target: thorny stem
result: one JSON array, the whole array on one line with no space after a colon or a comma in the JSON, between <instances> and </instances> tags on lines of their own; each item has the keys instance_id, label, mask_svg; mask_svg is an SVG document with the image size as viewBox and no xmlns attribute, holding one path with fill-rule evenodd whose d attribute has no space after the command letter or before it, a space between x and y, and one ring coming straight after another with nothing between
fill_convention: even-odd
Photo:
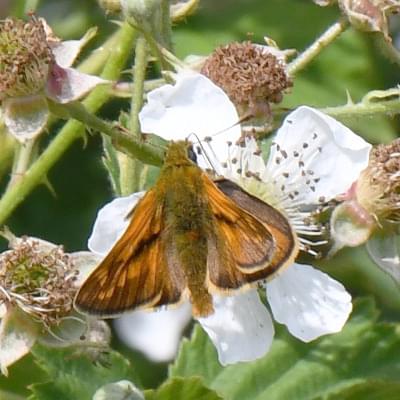
<instances>
[{"instance_id":1,"label":"thorny stem","mask_svg":"<svg viewBox=\"0 0 400 400\"><path fill-rule=\"evenodd\" d=\"M302 53L298 57L288 64L288 74L292 76L296 75L299 71L303 69L312 61L318 56L320 52L336 39L340 34L346 30L349 25L346 20L342 19L337 22L331 26L318 38Z\"/></svg>"},{"instance_id":2,"label":"thorny stem","mask_svg":"<svg viewBox=\"0 0 400 400\"><path fill-rule=\"evenodd\" d=\"M369 116L385 114L395 114L400 113L400 102L399 98L394 100L387 100L376 102L366 102L362 101L355 104L349 103L345 105L341 106L331 107L327 107L319 110L335 118L342 119L348 119L363 116Z\"/></svg>"},{"instance_id":3,"label":"thorny stem","mask_svg":"<svg viewBox=\"0 0 400 400\"><path fill-rule=\"evenodd\" d=\"M392 44L394 43L390 43L385 39L384 35L379 32L374 34L375 40L375 42L377 46L388 59L392 62L398 64L396 65L400 65L400 53L398 49Z\"/></svg>"},{"instance_id":4,"label":"thorny stem","mask_svg":"<svg viewBox=\"0 0 400 400\"><path fill-rule=\"evenodd\" d=\"M11 165L16 145L16 141L12 137L12 136L5 132L4 126L2 126L2 122L0 120L0 149L1 147L0 156L0 180L9 169L10 164Z\"/></svg>"},{"instance_id":5,"label":"thorny stem","mask_svg":"<svg viewBox=\"0 0 400 400\"><path fill-rule=\"evenodd\" d=\"M161 28L162 46L170 50L172 49L172 32L171 27L170 4L170 0L162 0L161 5Z\"/></svg>"},{"instance_id":6,"label":"thorny stem","mask_svg":"<svg viewBox=\"0 0 400 400\"><path fill-rule=\"evenodd\" d=\"M44 181L47 173L50 169L60 158L73 142L82 136L85 127L80 123L76 121L68 121L42 154L31 166L23 177L13 186L6 191L0 201L0 225L4 223L5 221L13 211L35 187ZM125 23L120 30L118 44L114 48L107 62L101 75L105 79L117 79L124 67L129 56L131 48L131 44L137 32ZM84 102L89 111L94 112L100 108L109 98L108 89L103 87L99 87L92 92Z\"/></svg>"},{"instance_id":7,"label":"thorny stem","mask_svg":"<svg viewBox=\"0 0 400 400\"><path fill-rule=\"evenodd\" d=\"M120 31L118 30L110 36L100 47L95 50L85 59L76 67L81 72L89 74L96 74L102 71L100 70L105 64L110 56L110 54L115 46L118 46L118 42L120 38Z\"/></svg>"},{"instance_id":8,"label":"thorny stem","mask_svg":"<svg viewBox=\"0 0 400 400\"><path fill-rule=\"evenodd\" d=\"M110 92L114 97L125 98L129 98L132 96L133 88L133 84L129 82L120 82L115 84L110 88ZM166 80L163 78L159 78L155 79L150 79L144 82L144 92L146 93L157 88L158 88L166 83Z\"/></svg>"},{"instance_id":9,"label":"thorny stem","mask_svg":"<svg viewBox=\"0 0 400 400\"><path fill-rule=\"evenodd\" d=\"M18 145L18 149L15 153L15 159L12 171L12 176L8 185L9 188L14 185L17 181L21 179L29 167L32 160L32 157L35 149L36 141L32 139Z\"/></svg>"},{"instance_id":10,"label":"thorny stem","mask_svg":"<svg viewBox=\"0 0 400 400\"><path fill-rule=\"evenodd\" d=\"M142 143L128 132L124 132L120 127L109 123L89 112L85 108L80 102L65 104L62 108L67 109L71 117L83 123L87 128L95 130L105 134L110 137L115 145L120 149L124 150L125 153L136 158L141 161L148 164L159 166L162 164L163 156L163 152L155 147Z\"/></svg>"},{"instance_id":11,"label":"thorny stem","mask_svg":"<svg viewBox=\"0 0 400 400\"><path fill-rule=\"evenodd\" d=\"M143 36L141 36L137 39L135 53L135 63L133 69L133 88L131 102L130 122L129 124L131 135L138 142L142 141L141 140L139 117L139 113L142 107L143 103L144 83L146 75L147 63L147 43ZM120 182L121 194L125 196L139 190L139 181L141 165L138 161L127 155L119 153L118 157L120 169Z\"/></svg>"},{"instance_id":12,"label":"thorny stem","mask_svg":"<svg viewBox=\"0 0 400 400\"><path fill-rule=\"evenodd\" d=\"M159 45L159 44L154 38L151 34L143 30L142 32L147 41L148 44L153 54L158 60L160 64L161 70L168 70L169 66L164 57L161 50L162 46Z\"/></svg>"}]
</instances>

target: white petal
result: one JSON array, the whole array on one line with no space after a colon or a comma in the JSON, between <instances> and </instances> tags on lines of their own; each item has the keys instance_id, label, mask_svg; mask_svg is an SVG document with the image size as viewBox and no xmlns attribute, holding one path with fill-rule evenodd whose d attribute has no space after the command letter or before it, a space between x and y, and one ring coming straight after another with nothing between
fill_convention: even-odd
<instances>
[{"instance_id":1,"label":"white petal","mask_svg":"<svg viewBox=\"0 0 400 400\"><path fill-rule=\"evenodd\" d=\"M3 374L7 376L7 367L14 363L28 353L34 344L38 333L38 327L26 314L16 309L12 309L7 312L5 317L1 320L0 329L0 369Z\"/></svg>"},{"instance_id":2,"label":"white petal","mask_svg":"<svg viewBox=\"0 0 400 400\"><path fill-rule=\"evenodd\" d=\"M78 99L100 84L105 84L110 82L96 76L85 74L71 68L62 68L55 63L50 73L50 76L47 82L46 92L48 96L57 102L62 103L67 103Z\"/></svg>"},{"instance_id":3,"label":"white petal","mask_svg":"<svg viewBox=\"0 0 400 400\"><path fill-rule=\"evenodd\" d=\"M309 342L323 335L340 331L344 325L352 309L351 297L342 284L331 278L326 274L307 265L294 264L267 284L267 295L272 311L275 320L286 325L291 334L305 342Z\"/></svg>"},{"instance_id":4,"label":"white petal","mask_svg":"<svg viewBox=\"0 0 400 400\"><path fill-rule=\"evenodd\" d=\"M198 319L217 349L219 361L223 365L244 361L250 361L261 357L267 353L270 348L274 334L274 330L271 318L266 308L260 300L256 290L252 290L233 296L213 296L215 313L208 317Z\"/></svg>"},{"instance_id":5,"label":"white petal","mask_svg":"<svg viewBox=\"0 0 400 400\"><path fill-rule=\"evenodd\" d=\"M4 113L4 121L9 131L18 141L23 142L34 138L40 134L44 130L49 116L49 112L46 100L43 96L39 95L35 96L31 96L15 98L11 98L3 100L2 105Z\"/></svg>"},{"instance_id":6,"label":"white petal","mask_svg":"<svg viewBox=\"0 0 400 400\"><path fill-rule=\"evenodd\" d=\"M164 309L152 312L144 311L137 311L124 315L113 322L117 333L121 340L129 346L142 352L150 359L157 362L168 361L174 358L177 351L181 336L184 329L191 318L191 307L189 303L183 303L180 307Z\"/></svg>"},{"instance_id":7,"label":"white petal","mask_svg":"<svg viewBox=\"0 0 400 400\"><path fill-rule=\"evenodd\" d=\"M94 224L92 233L88 241L88 246L90 250L97 254L104 255L108 253L127 227L129 223L129 219L126 218L140 199L144 194L144 192L139 192L128 196L117 198L112 201L99 210L96 220Z\"/></svg>"},{"instance_id":8,"label":"white petal","mask_svg":"<svg viewBox=\"0 0 400 400\"><path fill-rule=\"evenodd\" d=\"M82 49L86 44L97 32L97 28L92 28L79 40L72 40L60 42L58 41L54 42L50 42L51 49L55 57L55 59L58 65L64 68L70 67Z\"/></svg>"},{"instance_id":9,"label":"white petal","mask_svg":"<svg viewBox=\"0 0 400 400\"><path fill-rule=\"evenodd\" d=\"M70 255L74 264L74 266L78 271L79 273L76 280L73 284L77 287L80 287L83 282L87 277L95 268L95 267L99 265L103 258L103 256L99 254L91 252L85 251L75 252Z\"/></svg>"},{"instance_id":10,"label":"white petal","mask_svg":"<svg viewBox=\"0 0 400 400\"><path fill-rule=\"evenodd\" d=\"M66 68L70 67L75 59L78 55L81 50L82 45L80 40L69 40L71 41L66 41L54 43L51 47L53 53L55 57L57 64L61 67Z\"/></svg>"},{"instance_id":11,"label":"white petal","mask_svg":"<svg viewBox=\"0 0 400 400\"><path fill-rule=\"evenodd\" d=\"M346 191L357 178L360 172L367 166L371 145L342 124L329 116L309 107L302 106L288 115L282 126L278 131L274 141L277 145L272 145L267 167L268 172L274 171L273 178L285 185L285 191L298 191L302 193L303 200L308 203L316 203L321 196L330 199ZM289 178L282 179L282 173L289 173ZM304 163L303 167L298 166L300 161ZM303 177L302 171L307 172ZM281 152L285 152L286 158ZM276 159L280 160L279 165ZM295 153L300 153L296 157Z\"/></svg>"},{"instance_id":12,"label":"white petal","mask_svg":"<svg viewBox=\"0 0 400 400\"><path fill-rule=\"evenodd\" d=\"M241 132L239 125L229 128L238 122L239 117L233 104L223 90L203 75L195 73L177 75L177 81L175 85L165 85L148 93L148 102L143 108L139 115L142 132L157 134L167 140L178 140L189 139L196 144L197 138L190 134L195 134L200 141L212 164L217 164L210 166L209 162L201 156L196 160L202 168L214 168L220 173L219 163L227 160L229 152L227 142L234 142L240 138ZM212 143L207 143L202 139L212 136Z\"/></svg>"}]
</instances>

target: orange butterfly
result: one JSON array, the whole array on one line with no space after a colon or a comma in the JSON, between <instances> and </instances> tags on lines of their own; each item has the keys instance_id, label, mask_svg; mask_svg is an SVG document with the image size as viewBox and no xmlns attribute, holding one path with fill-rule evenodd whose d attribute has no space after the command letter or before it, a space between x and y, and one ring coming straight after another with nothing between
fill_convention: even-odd
<instances>
[{"instance_id":1,"label":"orange butterfly","mask_svg":"<svg viewBox=\"0 0 400 400\"><path fill-rule=\"evenodd\" d=\"M287 219L274 208L246 192L229 180L221 179L214 182L188 156L189 142L170 142L157 183L144 196L127 216L130 220L129 226L106 257L84 282L75 299L75 306L79 311L104 317L113 317L130 310L176 304L188 298L192 304L194 317L204 317L213 313L212 294L230 294L239 289L255 285L258 281L270 278L280 269L293 262L298 252L297 240Z\"/></svg>"}]
</instances>

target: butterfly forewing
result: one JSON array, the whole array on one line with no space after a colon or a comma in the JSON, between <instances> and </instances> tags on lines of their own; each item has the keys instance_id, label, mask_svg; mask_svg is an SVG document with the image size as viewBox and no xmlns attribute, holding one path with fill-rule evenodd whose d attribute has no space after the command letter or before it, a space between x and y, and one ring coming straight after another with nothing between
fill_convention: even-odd
<instances>
[{"instance_id":1,"label":"butterfly forewing","mask_svg":"<svg viewBox=\"0 0 400 400\"><path fill-rule=\"evenodd\" d=\"M163 228L163 205L156 201L156 194L154 190L150 190L139 202L131 214L131 221L126 231L103 261L92 273L81 287L75 300L75 305L79 310L104 316L112 316L140 307L153 307L162 300L162 304L170 304L179 302L181 295L182 285L168 272L168 268L164 245L162 238Z\"/></svg>"}]
</instances>

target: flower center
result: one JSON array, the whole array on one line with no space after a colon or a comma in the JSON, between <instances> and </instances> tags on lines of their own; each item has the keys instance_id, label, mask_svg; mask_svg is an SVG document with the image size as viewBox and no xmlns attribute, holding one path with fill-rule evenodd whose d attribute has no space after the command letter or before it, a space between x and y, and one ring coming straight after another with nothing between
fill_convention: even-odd
<instances>
[{"instance_id":1,"label":"flower center","mask_svg":"<svg viewBox=\"0 0 400 400\"><path fill-rule=\"evenodd\" d=\"M371 152L369 163L368 167L363 171L356 185L356 194L358 202L371 214L378 218L386 218L389 220L400 220L400 138L387 145L377 145Z\"/></svg>"},{"instance_id":2,"label":"flower center","mask_svg":"<svg viewBox=\"0 0 400 400\"><path fill-rule=\"evenodd\" d=\"M49 66L54 62L54 57L48 44L46 34L42 22L33 16L28 22L10 18L0 21L0 98L23 96L36 93L43 89L46 82L49 70Z\"/></svg>"},{"instance_id":3,"label":"flower center","mask_svg":"<svg viewBox=\"0 0 400 400\"><path fill-rule=\"evenodd\" d=\"M0 303L4 302L15 305L48 325L55 323L71 311L73 298L76 291L74 284L77 274L71 259L60 247L42 248L39 242L28 238L24 238L19 240L12 250L5 252L0 259Z\"/></svg>"}]
</instances>

